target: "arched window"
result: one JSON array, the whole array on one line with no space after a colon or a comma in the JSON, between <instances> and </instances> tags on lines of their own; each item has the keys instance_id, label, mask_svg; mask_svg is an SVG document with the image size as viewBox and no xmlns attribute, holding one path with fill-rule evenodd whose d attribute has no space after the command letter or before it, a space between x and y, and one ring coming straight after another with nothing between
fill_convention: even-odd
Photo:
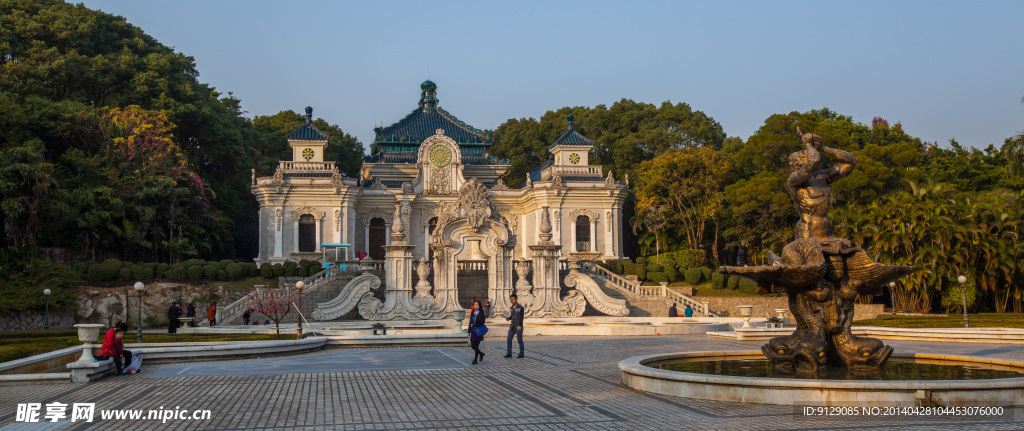
<instances>
[{"instance_id":1,"label":"arched window","mask_svg":"<svg viewBox=\"0 0 1024 431\"><path fill-rule=\"evenodd\" d=\"M299 217L299 241L298 248L300 252L316 252L316 222L313 216L309 214L305 214Z\"/></svg>"},{"instance_id":2,"label":"arched window","mask_svg":"<svg viewBox=\"0 0 1024 431\"><path fill-rule=\"evenodd\" d=\"M378 261L384 260L385 256L385 252L384 245L386 245L386 226L384 218L372 218L371 220L369 228L369 242L368 249L369 257Z\"/></svg>"},{"instance_id":3,"label":"arched window","mask_svg":"<svg viewBox=\"0 0 1024 431\"><path fill-rule=\"evenodd\" d=\"M582 252L588 252L592 250L591 243L591 225L589 217L581 214L576 221L576 250Z\"/></svg>"}]
</instances>

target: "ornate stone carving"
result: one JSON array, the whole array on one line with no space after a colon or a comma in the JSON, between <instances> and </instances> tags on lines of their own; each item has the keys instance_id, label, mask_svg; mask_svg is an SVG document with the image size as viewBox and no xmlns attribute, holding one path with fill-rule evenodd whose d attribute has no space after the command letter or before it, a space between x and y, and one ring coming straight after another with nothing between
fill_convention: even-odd
<instances>
[{"instance_id":1,"label":"ornate stone carving","mask_svg":"<svg viewBox=\"0 0 1024 431\"><path fill-rule=\"evenodd\" d=\"M383 190L385 189L379 177L374 177L371 183L367 189L374 190Z\"/></svg>"},{"instance_id":2,"label":"ornate stone carving","mask_svg":"<svg viewBox=\"0 0 1024 431\"><path fill-rule=\"evenodd\" d=\"M508 221L508 225L513 234L516 234L517 230L518 222L518 216L508 211L499 211L499 214L503 217Z\"/></svg>"},{"instance_id":3,"label":"ornate stone carving","mask_svg":"<svg viewBox=\"0 0 1024 431\"><path fill-rule=\"evenodd\" d=\"M496 190L508 190L507 186L501 178L499 178L496 183L494 187L491 189Z\"/></svg>"},{"instance_id":4,"label":"ornate stone carving","mask_svg":"<svg viewBox=\"0 0 1024 431\"><path fill-rule=\"evenodd\" d=\"M552 227L550 218L547 206L543 206L540 216L541 220L540 219L539 235L543 243L549 243L552 237Z\"/></svg>"},{"instance_id":5,"label":"ornate stone carving","mask_svg":"<svg viewBox=\"0 0 1024 431\"><path fill-rule=\"evenodd\" d=\"M340 232L341 222L341 210L335 210L335 224L336 232Z\"/></svg>"},{"instance_id":6,"label":"ornate stone carving","mask_svg":"<svg viewBox=\"0 0 1024 431\"><path fill-rule=\"evenodd\" d=\"M611 211L607 211L606 214L606 218L607 232L612 232L613 228L612 213Z\"/></svg>"},{"instance_id":7,"label":"ornate stone carving","mask_svg":"<svg viewBox=\"0 0 1024 431\"><path fill-rule=\"evenodd\" d=\"M402 183L402 193L408 194L415 193L415 191L414 187L411 182L406 182Z\"/></svg>"},{"instance_id":8,"label":"ornate stone carving","mask_svg":"<svg viewBox=\"0 0 1024 431\"><path fill-rule=\"evenodd\" d=\"M306 206L298 208L292 211L292 218L297 219L303 215L308 214L314 216L315 219L320 220L324 218L325 212L316 208Z\"/></svg>"},{"instance_id":9,"label":"ornate stone carving","mask_svg":"<svg viewBox=\"0 0 1024 431\"><path fill-rule=\"evenodd\" d=\"M532 286L529 281L530 267L530 260L521 260L515 262L514 265L518 278L515 287L518 298L521 303L529 304L534 301L532 291L531 293Z\"/></svg>"},{"instance_id":10,"label":"ornate stone carving","mask_svg":"<svg viewBox=\"0 0 1024 431\"><path fill-rule=\"evenodd\" d=\"M380 218L384 219L387 226L391 226L393 223L393 214L386 211L380 208L375 208L367 212L360 215L362 224L364 228L369 227L372 219L375 218Z\"/></svg>"},{"instance_id":11,"label":"ornate stone carving","mask_svg":"<svg viewBox=\"0 0 1024 431\"><path fill-rule=\"evenodd\" d=\"M451 194L451 182L448 173L446 169L433 169L433 172L431 176L431 184L430 191L435 194Z\"/></svg>"},{"instance_id":12,"label":"ornate stone carving","mask_svg":"<svg viewBox=\"0 0 1024 431\"><path fill-rule=\"evenodd\" d=\"M343 185L343 178L340 172L336 167L332 175L332 185L336 186L340 186Z\"/></svg>"},{"instance_id":13,"label":"ornate stone carving","mask_svg":"<svg viewBox=\"0 0 1024 431\"><path fill-rule=\"evenodd\" d=\"M357 306L366 294L373 296L371 291L380 287L381 281L376 275L365 274L356 277L349 281L342 289L338 296L331 300L326 302L317 304L316 308L312 314L312 318L319 321L332 320L342 316L350 311Z\"/></svg>"},{"instance_id":14,"label":"ornate stone carving","mask_svg":"<svg viewBox=\"0 0 1024 431\"><path fill-rule=\"evenodd\" d=\"M255 186L256 184L256 178L255 169L251 169L251 185Z\"/></svg>"},{"instance_id":15,"label":"ornate stone carving","mask_svg":"<svg viewBox=\"0 0 1024 431\"><path fill-rule=\"evenodd\" d=\"M396 205L395 211L393 217L394 222L393 222L391 230L391 235L393 240L400 243L404 241L406 237L405 230L405 223L403 219L402 212L402 205Z\"/></svg>"},{"instance_id":16,"label":"ornate stone carving","mask_svg":"<svg viewBox=\"0 0 1024 431\"><path fill-rule=\"evenodd\" d=\"M615 187L615 181L611 170L610 169L605 180L605 186L610 188Z\"/></svg>"},{"instance_id":17,"label":"ornate stone carving","mask_svg":"<svg viewBox=\"0 0 1024 431\"><path fill-rule=\"evenodd\" d=\"M598 212L588 209L576 209L569 212L569 218L574 224L577 218L582 215L589 217L590 222L594 222L598 217Z\"/></svg>"},{"instance_id":18,"label":"ornate stone carving","mask_svg":"<svg viewBox=\"0 0 1024 431\"><path fill-rule=\"evenodd\" d=\"M281 232L282 228L283 218L283 214L282 210L279 208L275 210L275 218L276 230Z\"/></svg>"},{"instance_id":19,"label":"ornate stone carving","mask_svg":"<svg viewBox=\"0 0 1024 431\"><path fill-rule=\"evenodd\" d=\"M575 287L577 291L581 292L591 306L597 311L607 315L616 316L625 316L629 314L629 310L626 301L622 299L612 298L606 295L599 286L596 281L589 276L578 272L574 272L567 275L564 282L567 287Z\"/></svg>"},{"instance_id":20,"label":"ornate stone carving","mask_svg":"<svg viewBox=\"0 0 1024 431\"><path fill-rule=\"evenodd\" d=\"M560 210L556 210L555 212L554 210L554 228L555 232L560 231L561 213Z\"/></svg>"},{"instance_id":21,"label":"ornate stone carving","mask_svg":"<svg viewBox=\"0 0 1024 431\"><path fill-rule=\"evenodd\" d=\"M459 198L457 202L459 215L466 218L474 229L479 229L483 223L485 219L493 217L493 207L488 199L487 190L478 179L472 178L464 185L460 191Z\"/></svg>"},{"instance_id":22,"label":"ornate stone carving","mask_svg":"<svg viewBox=\"0 0 1024 431\"><path fill-rule=\"evenodd\" d=\"M558 174L554 174L551 179L551 183L553 188L563 188L564 186L564 181L560 175Z\"/></svg>"},{"instance_id":23,"label":"ornate stone carving","mask_svg":"<svg viewBox=\"0 0 1024 431\"><path fill-rule=\"evenodd\" d=\"M421 258L416 269L419 280L415 287L415 296L423 298L430 297L431 284L428 280L431 271L430 266L430 262L425 258Z\"/></svg>"}]
</instances>

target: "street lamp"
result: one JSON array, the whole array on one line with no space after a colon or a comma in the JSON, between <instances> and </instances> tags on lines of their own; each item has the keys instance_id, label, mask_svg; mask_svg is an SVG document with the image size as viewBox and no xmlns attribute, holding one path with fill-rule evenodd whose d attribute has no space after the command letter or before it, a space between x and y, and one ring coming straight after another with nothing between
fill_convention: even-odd
<instances>
[{"instance_id":1,"label":"street lamp","mask_svg":"<svg viewBox=\"0 0 1024 431\"><path fill-rule=\"evenodd\" d=\"M892 306L891 311L892 315L896 315L895 302L895 289L896 285L895 281L889 282L890 298Z\"/></svg>"},{"instance_id":2,"label":"street lamp","mask_svg":"<svg viewBox=\"0 0 1024 431\"><path fill-rule=\"evenodd\" d=\"M302 324L301 305L301 301L302 291L305 286L304 282L300 280L295 285L298 295L299 301L297 321L297 339L302 339Z\"/></svg>"},{"instance_id":3,"label":"street lamp","mask_svg":"<svg viewBox=\"0 0 1024 431\"><path fill-rule=\"evenodd\" d=\"M49 315L48 310L49 298L51 294L51 290L47 288L42 291L45 297L45 302L44 329L49 329Z\"/></svg>"},{"instance_id":4,"label":"street lamp","mask_svg":"<svg viewBox=\"0 0 1024 431\"><path fill-rule=\"evenodd\" d=\"M134 288L138 294L138 321L137 325L138 329L137 336L137 342L140 343L142 342L142 326L141 322L142 300L142 293L145 287L145 286L140 280L134 284Z\"/></svg>"},{"instance_id":5,"label":"street lamp","mask_svg":"<svg viewBox=\"0 0 1024 431\"><path fill-rule=\"evenodd\" d=\"M963 316L964 326L966 329L968 326L968 321L966 305L965 282L966 284L967 279L964 275L960 275L957 280L960 284L962 295Z\"/></svg>"}]
</instances>

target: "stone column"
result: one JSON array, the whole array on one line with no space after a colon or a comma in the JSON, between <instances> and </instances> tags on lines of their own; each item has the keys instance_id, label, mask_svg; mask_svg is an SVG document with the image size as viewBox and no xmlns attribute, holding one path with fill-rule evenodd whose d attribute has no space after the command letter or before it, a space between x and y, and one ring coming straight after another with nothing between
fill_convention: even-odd
<instances>
[{"instance_id":1,"label":"stone column","mask_svg":"<svg viewBox=\"0 0 1024 431\"><path fill-rule=\"evenodd\" d=\"M319 218L315 220L315 238L316 238L314 250L316 252L321 252L321 243L323 242L322 235L322 230L323 218Z\"/></svg>"},{"instance_id":2,"label":"stone column","mask_svg":"<svg viewBox=\"0 0 1024 431\"><path fill-rule=\"evenodd\" d=\"M598 252L598 232L599 234L598 228L599 224L598 221L598 217L594 217L591 221L592 222L591 241L591 252Z\"/></svg>"},{"instance_id":3,"label":"stone column","mask_svg":"<svg viewBox=\"0 0 1024 431\"><path fill-rule=\"evenodd\" d=\"M283 255L283 218L283 209L279 207L275 209L274 219L272 221L275 232L274 235L274 249L273 258L281 258Z\"/></svg>"},{"instance_id":4,"label":"stone column","mask_svg":"<svg viewBox=\"0 0 1024 431\"><path fill-rule=\"evenodd\" d=\"M299 251L299 222L298 218L293 218L293 241L290 253L295 253L293 252Z\"/></svg>"}]
</instances>

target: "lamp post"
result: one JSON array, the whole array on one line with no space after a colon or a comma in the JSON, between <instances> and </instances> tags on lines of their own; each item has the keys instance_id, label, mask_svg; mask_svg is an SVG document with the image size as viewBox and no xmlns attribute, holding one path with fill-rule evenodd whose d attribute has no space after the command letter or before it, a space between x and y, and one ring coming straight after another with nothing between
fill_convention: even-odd
<instances>
[{"instance_id":1,"label":"lamp post","mask_svg":"<svg viewBox=\"0 0 1024 431\"><path fill-rule=\"evenodd\" d=\"M294 285L297 291L299 302L298 308L299 312L297 318L297 339L302 339L302 324L301 305L301 301L302 291L305 286L304 282L300 280Z\"/></svg>"},{"instance_id":2,"label":"lamp post","mask_svg":"<svg viewBox=\"0 0 1024 431\"><path fill-rule=\"evenodd\" d=\"M895 281L889 283L890 295L891 302L892 306L891 310L891 314L894 315L896 314L895 303L895 296L894 294L896 285Z\"/></svg>"},{"instance_id":3,"label":"lamp post","mask_svg":"<svg viewBox=\"0 0 1024 431\"><path fill-rule=\"evenodd\" d=\"M968 318L967 314L966 303L965 284L967 279L964 275L960 275L957 280L960 284L962 295L963 316L964 326L966 328L968 328Z\"/></svg>"},{"instance_id":4,"label":"lamp post","mask_svg":"<svg viewBox=\"0 0 1024 431\"><path fill-rule=\"evenodd\" d=\"M142 300L142 293L145 287L144 283L140 281L134 284L134 288L138 294L138 316L137 329L138 327L137 336L137 342L141 344L142 338L142 326L141 322Z\"/></svg>"},{"instance_id":5,"label":"lamp post","mask_svg":"<svg viewBox=\"0 0 1024 431\"><path fill-rule=\"evenodd\" d=\"M49 329L49 315L48 310L49 298L51 294L51 290L47 288L43 290L43 292L45 299L44 329Z\"/></svg>"}]
</instances>

